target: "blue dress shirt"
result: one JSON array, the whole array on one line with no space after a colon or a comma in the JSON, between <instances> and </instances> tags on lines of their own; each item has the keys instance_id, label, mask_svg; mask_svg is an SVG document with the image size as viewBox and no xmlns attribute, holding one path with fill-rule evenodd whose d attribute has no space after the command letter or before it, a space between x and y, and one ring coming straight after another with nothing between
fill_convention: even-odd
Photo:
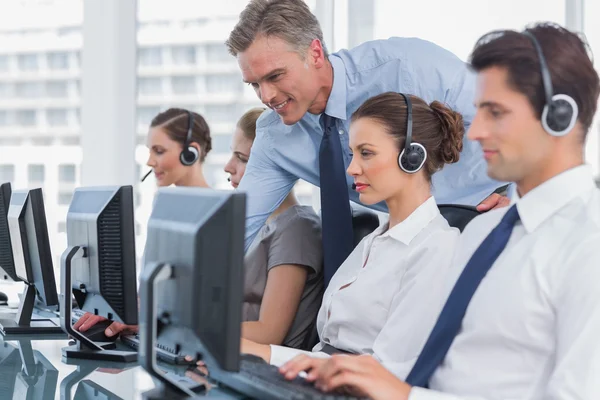
<instances>
[{"instance_id":1,"label":"blue dress shirt","mask_svg":"<svg viewBox=\"0 0 600 400\"><path fill-rule=\"evenodd\" d=\"M337 128L340 136L346 168L351 161L348 133L351 114L367 99L387 91L401 92L416 95L429 103L435 100L443 102L463 115L467 131L475 114L474 104L475 75L466 64L450 52L430 42L415 38L392 38L385 40L377 40L364 43L350 50L343 50L329 56L334 72L334 81L325 112L339 120ZM319 123L319 116L308 113L295 125L285 125L274 111L268 110L262 114L257 122L256 137L245 173L238 189L247 193L246 250L268 217L285 198L299 178L319 186L319 148L323 133ZM446 203L476 205L504 183L488 178L486 164L479 144L466 138L459 162L447 165L432 177L432 192L439 204ZM350 200L358 203L358 193L350 188L354 178L346 176ZM381 211L388 211L383 203L371 207Z\"/></svg>"}]
</instances>

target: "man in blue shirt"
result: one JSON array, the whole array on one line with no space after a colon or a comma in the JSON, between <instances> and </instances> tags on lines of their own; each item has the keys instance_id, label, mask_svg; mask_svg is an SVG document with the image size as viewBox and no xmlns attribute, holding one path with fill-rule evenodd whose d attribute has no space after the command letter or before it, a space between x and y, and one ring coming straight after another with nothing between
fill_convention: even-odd
<instances>
[{"instance_id":1,"label":"man in blue shirt","mask_svg":"<svg viewBox=\"0 0 600 400\"><path fill-rule=\"evenodd\" d=\"M348 142L348 131L351 115L367 98L389 91L413 94L429 102L440 100L462 114L467 130L475 113L474 100L475 76L461 60L448 51L430 42L413 38L393 38L368 42L351 49L329 55L324 45L319 23L303 0L252 0L240 15L240 19L226 43L231 54L237 58L245 82L252 86L263 103L270 108L257 122L257 133L245 174L238 188L248 194L246 250L267 218L279 205L299 178L321 187L324 238L334 236L326 221L326 207L323 201L324 191L331 184L323 182L323 156L324 124L337 132L333 147L341 145L340 168L346 169L351 160ZM478 142L465 140L460 162L446 166L433 176L433 193L438 203L478 205L481 211L508 204L507 199L493 192L504 184L490 179L486 173L486 165ZM352 179L346 174L339 174L339 180L345 179L344 188L327 197L347 198L358 203L358 193L351 189ZM321 114L328 116L329 122L322 122ZM338 225L335 235L342 234L343 229ZM377 205L377 210L386 211L383 205Z\"/></svg>"}]
</instances>

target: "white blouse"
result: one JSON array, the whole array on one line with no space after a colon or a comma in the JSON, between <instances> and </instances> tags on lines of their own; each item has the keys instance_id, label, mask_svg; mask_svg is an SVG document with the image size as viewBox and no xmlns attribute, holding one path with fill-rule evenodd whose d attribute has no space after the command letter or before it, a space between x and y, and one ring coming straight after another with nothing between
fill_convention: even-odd
<instances>
[{"instance_id":1,"label":"white blouse","mask_svg":"<svg viewBox=\"0 0 600 400\"><path fill-rule=\"evenodd\" d=\"M410 371L430 332L445 301L445 279L459 236L459 230L450 227L439 211L434 198L430 197L405 220L388 230L388 224L384 224L362 240L334 275L324 295L317 321L317 327L321 341L315 347L310 355L328 357L320 351L326 343L341 350L359 354L370 354L383 363L393 365L394 373L402 378ZM271 345L271 364L281 365L303 351Z\"/></svg>"}]
</instances>

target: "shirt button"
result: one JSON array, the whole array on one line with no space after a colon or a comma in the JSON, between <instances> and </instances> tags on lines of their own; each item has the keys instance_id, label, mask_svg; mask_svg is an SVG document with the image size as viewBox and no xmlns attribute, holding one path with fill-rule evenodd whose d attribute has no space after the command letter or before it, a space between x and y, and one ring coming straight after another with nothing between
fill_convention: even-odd
<instances>
[{"instance_id":1,"label":"shirt button","mask_svg":"<svg viewBox=\"0 0 600 400\"><path fill-rule=\"evenodd\" d=\"M339 135L343 135L345 133L343 129L341 129L337 132L339 132Z\"/></svg>"}]
</instances>

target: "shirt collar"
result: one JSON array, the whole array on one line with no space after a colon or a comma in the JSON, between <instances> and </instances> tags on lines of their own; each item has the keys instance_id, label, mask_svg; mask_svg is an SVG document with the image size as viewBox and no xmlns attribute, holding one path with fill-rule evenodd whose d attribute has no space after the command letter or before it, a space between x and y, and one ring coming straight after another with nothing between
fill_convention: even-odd
<instances>
[{"instance_id":1,"label":"shirt collar","mask_svg":"<svg viewBox=\"0 0 600 400\"><path fill-rule=\"evenodd\" d=\"M530 233L572 200L586 192L595 189L591 166L583 165L565 171L536 187L521 198L516 190L512 202L517 204L517 207L521 221L527 232Z\"/></svg>"},{"instance_id":2,"label":"shirt collar","mask_svg":"<svg viewBox=\"0 0 600 400\"><path fill-rule=\"evenodd\" d=\"M347 101L346 96L346 70L343 61L338 57L330 55L329 60L331 63L333 71L333 80L332 89L327 102L325 112L328 115L343 120L347 120L347 114L346 105Z\"/></svg>"},{"instance_id":3,"label":"shirt collar","mask_svg":"<svg viewBox=\"0 0 600 400\"><path fill-rule=\"evenodd\" d=\"M388 236L407 245L437 216L441 214L440 213L435 200L433 196L431 196L404 220L392 228L381 234L381 238ZM387 228L387 224L379 228L380 232Z\"/></svg>"}]
</instances>

